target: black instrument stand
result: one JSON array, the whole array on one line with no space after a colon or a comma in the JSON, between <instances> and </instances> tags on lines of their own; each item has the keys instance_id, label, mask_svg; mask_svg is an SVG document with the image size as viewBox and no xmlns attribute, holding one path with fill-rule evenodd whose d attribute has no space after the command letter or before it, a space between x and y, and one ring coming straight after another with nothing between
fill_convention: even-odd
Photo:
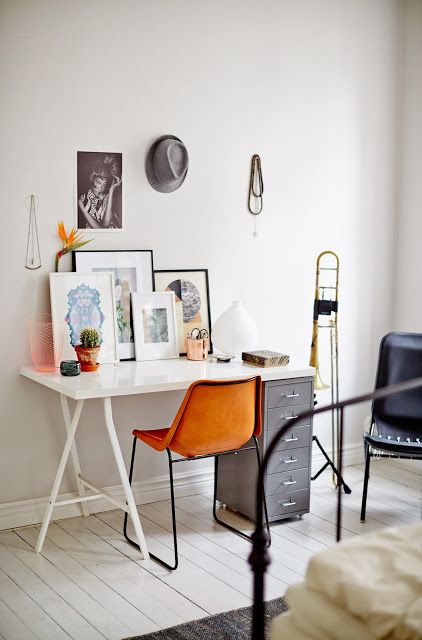
<instances>
[{"instance_id":1,"label":"black instrument stand","mask_svg":"<svg viewBox=\"0 0 422 640\"><path fill-rule=\"evenodd\" d=\"M343 487L346 494L350 494L352 489L347 485L335 466L322 446L317 436L313 435L312 440L316 442L316 443L326 460L325 464L324 464L314 476L311 476L311 481L316 480L323 471L329 466L331 467L333 473L336 477L338 482L338 487L344 486Z\"/></svg>"}]
</instances>

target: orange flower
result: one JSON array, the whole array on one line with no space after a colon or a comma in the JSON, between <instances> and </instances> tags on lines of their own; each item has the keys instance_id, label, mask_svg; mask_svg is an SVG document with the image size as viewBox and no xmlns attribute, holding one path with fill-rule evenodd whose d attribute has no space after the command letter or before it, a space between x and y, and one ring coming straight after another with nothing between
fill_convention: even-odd
<instances>
[{"instance_id":1,"label":"orange flower","mask_svg":"<svg viewBox=\"0 0 422 640\"><path fill-rule=\"evenodd\" d=\"M69 234L67 244L69 245L73 244L76 240L78 235L75 228L73 226Z\"/></svg>"},{"instance_id":2,"label":"orange flower","mask_svg":"<svg viewBox=\"0 0 422 640\"><path fill-rule=\"evenodd\" d=\"M67 241L67 238L65 229L63 221L60 221L58 224L58 233L64 245Z\"/></svg>"},{"instance_id":3,"label":"orange flower","mask_svg":"<svg viewBox=\"0 0 422 640\"><path fill-rule=\"evenodd\" d=\"M83 246L92 240L83 240L83 234L79 231L77 231L73 226L68 234L67 234L63 221L60 221L57 227L59 236L62 242L63 246L61 250L57 252L55 262L55 270L58 271L59 261L62 256L70 252Z\"/></svg>"}]
</instances>

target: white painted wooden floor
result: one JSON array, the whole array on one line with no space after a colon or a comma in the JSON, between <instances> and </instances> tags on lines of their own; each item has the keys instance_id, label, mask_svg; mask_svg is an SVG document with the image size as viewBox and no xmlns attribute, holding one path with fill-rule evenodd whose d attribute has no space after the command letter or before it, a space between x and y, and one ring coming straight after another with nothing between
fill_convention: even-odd
<instances>
[{"instance_id":1,"label":"white painted wooden floor","mask_svg":"<svg viewBox=\"0 0 422 640\"><path fill-rule=\"evenodd\" d=\"M38 556L32 550L40 527L30 527L0 532L0 640L59 640L73 638L77 640L121 639L251 604L252 575L247 560L250 544L213 522L210 495L206 494L177 499L177 511L180 563L176 572L166 571L153 561L141 561L139 553L125 542L121 532L122 520L121 511L112 511L58 521L50 525L42 555ZM359 517L363 471L362 466L348 468L345 475L354 492L349 496L344 496L343 537L347 538L387 526L417 522L421 517L422 477L415 466L405 470L392 460L372 462L366 523L361 525ZM271 564L267 581L267 599L283 594L288 585L301 580L310 556L334 543L335 504L336 496L327 471L312 486L311 513L300 519L272 526ZM140 507L142 521L151 552L166 553L171 542L168 502L161 502Z\"/></svg>"}]
</instances>

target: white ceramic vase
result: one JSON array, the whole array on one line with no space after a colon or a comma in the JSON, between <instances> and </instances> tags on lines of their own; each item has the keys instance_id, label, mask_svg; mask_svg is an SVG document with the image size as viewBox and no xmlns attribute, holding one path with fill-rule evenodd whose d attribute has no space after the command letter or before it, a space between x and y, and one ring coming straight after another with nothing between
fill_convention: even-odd
<instances>
[{"instance_id":1,"label":"white ceramic vase","mask_svg":"<svg viewBox=\"0 0 422 640\"><path fill-rule=\"evenodd\" d=\"M214 346L220 351L231 356L238 355L243 351L257 348L258 334L257 326L249 314L239 300L233 302L231 306L219 316L212 329L212 341Z\"/></svg>"}]
</instances>

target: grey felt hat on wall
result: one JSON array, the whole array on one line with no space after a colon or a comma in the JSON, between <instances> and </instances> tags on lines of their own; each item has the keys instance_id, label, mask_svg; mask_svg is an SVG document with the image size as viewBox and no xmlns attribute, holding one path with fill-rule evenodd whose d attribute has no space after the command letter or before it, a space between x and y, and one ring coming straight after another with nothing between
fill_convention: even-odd
<instances>
[{"instance_id":1,"label":"grey felt hat on wall","mask_svg":"<svg viewBox=\"0 0 422 640\"><path fill-rule=\"evenodd\" d=\"M174 191L180 187L186 176L189 162L187 150L180 139L172 135L167 134L160 137L153 143L148 152L146 159L146 172L147 178L151 186L156 190L163 193L168 193Z\"/></svg>"}]
</instances>

